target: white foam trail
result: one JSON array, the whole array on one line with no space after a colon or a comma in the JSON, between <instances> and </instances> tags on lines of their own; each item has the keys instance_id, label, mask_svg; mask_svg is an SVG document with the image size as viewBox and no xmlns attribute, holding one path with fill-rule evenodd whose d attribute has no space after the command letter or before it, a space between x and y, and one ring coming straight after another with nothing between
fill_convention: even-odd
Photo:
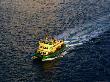
<instances>
[{"instance_id":1,"label":"white foam trail","mask_svg":"<svg viewBox=\"0 0 110 82\"><path fill-rule=\"evenodd\" d=\"M67 43L66 47L71 47L81 45L84 43L75 43L77 44L72 44L68 45Z\"/></svg>"},{"instance_id":2,"label":"white foam trail","mask_svg":"<svg viewBox=\"0 0 110 82\"><path fill-rule=\"evenodd\" d=\"M77 42L79 40L69 40L67 41L67 40L63 42L65 43L67 43L72 42L70 43L74 42Z\"/></svg>"},{"instance_id":3,"label":"white foam trail","mask_svg":"<svg viewBox=\"0 0 110 82\"><path fill-rule=\"evenodd\" d=\"M108 30L109 28L110 30L110 26L109 19L110 21L109 17L110 19L110 14L107 15L102 17L100 17L96 20L90 23L85 24L78 26L76 26L72 29L68 29L61 34L56 37L59 39L64 39L65 41L64 40L65 44L67 44L69 46L75 46L80 45L86 42L87 41L88 41L93 38L96 37L102 33Z\"/></svg>"},{"instance_id":4,"label":"white foam trail","mask_svg":"<svg viewBox=\"0 0 110 82\"><path fill-rule=\"evenodd\" d=\"M64 41L65 44L71 42L69 41Z\"/></svg>"}]
</instances>

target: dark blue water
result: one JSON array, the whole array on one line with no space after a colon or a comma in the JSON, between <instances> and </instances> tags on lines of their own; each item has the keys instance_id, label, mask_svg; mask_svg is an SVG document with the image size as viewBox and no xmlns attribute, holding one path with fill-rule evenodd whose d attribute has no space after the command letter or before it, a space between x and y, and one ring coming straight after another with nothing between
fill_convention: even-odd
<instances>
[{"instance_id":1,"label":"dark blue water","mask_svg":"<svg viewBox=\"0 0 110 82\"><path fill-rule=\"evenodd\" d=\"M1 53L0 68L0 76L1 82L22 82L20 81L27 82L66 82L101 82L99 81L109 82L110 80L110 58L110 31L108 31L104 33L96 38L94 38L87 43L84 44L77 47L75 47L75 49L68 51L70 52L63 57L64 58L57 59L53 61L47 62L32 62L29 57L25 57L25 55L26 53L24 53L20 51L15 50L12 47L10 51L7 50L1 50L0 55ZM21 57L20 54L23 54L24 56ZM30 54L27 53L29 56ZM3 45L2 48L3 49Z\"/></svg>"},{"instance_id":2,"label":"dark blue water","mask_svg":"<svg viewBox=\"0 0 110 82\"><path fill-rule=\"evenodd\" d=\"M87 1L81 0L63 0L53 1L33 0L27 1L23 0L1 0L0 3L0 82L110 82L110 78L109 80L110 74L110 40L110 1L108 0L85 0ZM37 46L35 45L38 40L43 37L43 36L45 32L49 32L52 35L58 38L65 39L63 40L68 41L70 42L66 44L70 46L68 52L63 58L59 58L55 60L47 62L33 62L30 58L31 55L35 50ZM75 46L73 45L76 44L74 41L75 39L77 43L82 43L81 45Z\"/></svg>"}]
</instances>

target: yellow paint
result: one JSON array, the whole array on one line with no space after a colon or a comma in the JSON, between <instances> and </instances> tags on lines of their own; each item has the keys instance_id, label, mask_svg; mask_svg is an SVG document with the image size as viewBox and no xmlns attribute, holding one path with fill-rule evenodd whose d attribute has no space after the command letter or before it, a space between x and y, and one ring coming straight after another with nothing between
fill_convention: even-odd
<instances>
[{"instance_id":1,"label":"yellow paint","mask_svg":"<svg viewBox=\"0 0 110 82\"><path fill-rule=\"evenodd\" d=\"M56 51L61 48L62 45L64 45L64 41L62 40L51 39L49 40L47 36L46 39L43 41L39 41L39 47L37 51L39 53L41 53L41 55L49 55L50 53L54 53Z\"/></svg>"}]
</instances>

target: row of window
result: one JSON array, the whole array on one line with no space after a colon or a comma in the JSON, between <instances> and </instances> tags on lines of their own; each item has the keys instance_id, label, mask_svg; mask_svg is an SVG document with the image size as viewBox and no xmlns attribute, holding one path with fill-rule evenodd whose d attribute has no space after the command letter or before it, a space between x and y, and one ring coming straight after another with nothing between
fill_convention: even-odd
<instances>
[{"instance_id":1,"label":"row of window","mask_svg":"<svg viewBox=\"0 0 110 82\"><path fill-rule=\"evenodd\" d=\"M48 54L45 52L41 52L41 54Z\"/></svg>"},{"instance_id":2,"label":"row of window","mask_svg":"<svg viewBox=\"0 0 110 82\"><path fill-rule=\"evenodd\" d=\"M42 43L52 45L52 42L41 41Z\"/></svg>"},{"instance_id":3,"label":"row of window","mask_svg":"<svg viewBox=\"0 0 110 82\"><path fill-rule=\"evenodd\" d=\"M48 49L48 47L39 46L41 47L39 48Z\"/></svg>"}]
</instances>

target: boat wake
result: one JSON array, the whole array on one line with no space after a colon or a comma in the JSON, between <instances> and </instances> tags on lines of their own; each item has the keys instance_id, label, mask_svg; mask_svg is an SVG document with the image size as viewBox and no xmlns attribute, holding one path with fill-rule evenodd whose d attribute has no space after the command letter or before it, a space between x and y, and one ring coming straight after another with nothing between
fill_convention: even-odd
<instances>
[{"instance_id":1,"label":"boat wake","mask_svg":"<svg viewBox=\"0 0 110 82\"><path fill-rule=\"evenodd\" d=\"M109 19L110 21L109 17L110 19L110 14L107 15L102 17L100 17L96 20L95 20L92 22L78 26L76 26L71 29L66 29L66 31L65 31L61 34L56 37L56 38L60 39L64 39L64 41L68 48L69 47L74 47L79 45L83 45L82 44L87 42L93 38L94 38L98 36L106 31L110 29L110 26Z\"/></svg>"}]
</instances>

